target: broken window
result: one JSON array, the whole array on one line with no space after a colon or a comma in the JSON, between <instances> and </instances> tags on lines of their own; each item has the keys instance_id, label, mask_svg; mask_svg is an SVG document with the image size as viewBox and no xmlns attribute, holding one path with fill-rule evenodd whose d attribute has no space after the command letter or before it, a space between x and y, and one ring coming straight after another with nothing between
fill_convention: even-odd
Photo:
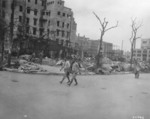
<instances>
[{"instance_id":1,"label":"broken window","mask_svg":"<svg viewBox=\"0 0 150 119\"><path fill-rule=\"evenodd\" d=\"M33 28L33 34L36 35L36 32L37 30L34 26Z\"/></svg>"}]
</instances>

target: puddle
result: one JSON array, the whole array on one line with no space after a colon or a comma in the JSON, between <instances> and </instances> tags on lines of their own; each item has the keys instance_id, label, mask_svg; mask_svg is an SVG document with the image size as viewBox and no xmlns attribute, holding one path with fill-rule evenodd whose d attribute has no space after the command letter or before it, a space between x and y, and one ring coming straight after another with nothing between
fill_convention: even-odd
<instances>
[{"instance_id":1,"label":"puddle","mask_svg":"<svg viewBox=\"0 0 150 119\"><path fill-rule=\"evenodd\" d=\"M142 92L142 94L150 94L147 92Z\"/></svg>"},{"instance_id":2,"label":"puddle","mask_svg":"<svg viewBox=\"0 0 150 119\"><path fill-rule=\"evenodd\" d=\"M12 79L14 80L10 80L13 82L20 82L18 80Z\"/></svg>"},{"instance_id":3,"label":"puddle","mask_svg":"<svg viewBox=\"0 0 150 119\"><path fill-rule=\"evenodd\" d=\"M106 88L101 88L102 90L106 90Z\"/></svg>"}]
</instances>

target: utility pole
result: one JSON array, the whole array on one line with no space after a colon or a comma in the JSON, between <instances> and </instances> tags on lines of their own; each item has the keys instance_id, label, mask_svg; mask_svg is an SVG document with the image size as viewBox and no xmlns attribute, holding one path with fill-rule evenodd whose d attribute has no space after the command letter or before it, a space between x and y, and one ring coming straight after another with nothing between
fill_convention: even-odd
<instances>
[{"instance_id":1,"label":"utility pole","mask_svg":"<svg viewBox=\"0 0 150 119\"><path fill-rule=\"evenodd\" d=\"M9 45L8 58L8 67L10 67L11 63L11 55L13 43L14 27L14 19L15 5L15 0L12 0L11 7L11 12L12 10L11 16L10 29L10 34Z\"/></svg>"}]
</instances>

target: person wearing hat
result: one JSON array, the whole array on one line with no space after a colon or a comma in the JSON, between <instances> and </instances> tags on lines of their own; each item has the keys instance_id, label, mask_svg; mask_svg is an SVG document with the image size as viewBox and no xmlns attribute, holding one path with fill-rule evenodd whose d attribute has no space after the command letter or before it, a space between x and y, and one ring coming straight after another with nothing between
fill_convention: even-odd
<instances>
[{"instance_id":1,"label":"person wearing hat","mask_svg":"<svg viewBox=\"0 0 150 119\"><path fill-rule=\"evenodd\" d=\"M73 63L72 66L72 71L71 69L72 74L72 78L70 82L69 84L68 82L69 87L71 85L73 81L75 81L75 85L78 85L77 79L76 78L78 73L80 73L80 67L78 61L79 60L75 58Z\"/></svg>"}]
</instances>

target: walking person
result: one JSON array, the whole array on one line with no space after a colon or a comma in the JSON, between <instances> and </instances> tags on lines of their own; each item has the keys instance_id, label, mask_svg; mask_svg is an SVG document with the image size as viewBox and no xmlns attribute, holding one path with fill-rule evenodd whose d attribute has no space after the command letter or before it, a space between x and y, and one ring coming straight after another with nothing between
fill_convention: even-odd
<instances>
[{"instance_id":1,"label":"walking person","mask_svg":"<svg viewBox=\"0 0 150 119\"><path fill-rule=\"evenodd\" d=\"M36 58L35 52L33 52L30 59L31 62L35 62L35 58Z\"/></svg>"},{"instance_id":2,"label":"walking person","mask_svg":"<svg viewBox=\"0 0 150 119\"><path fill-rule=\"evenodd\" d=\"M62 66L60 70L60 72L63 68L64 70L64 74L63 79L60 81L61 85L66 78L68 79L68 81L67 83L70 83L70 77L69 79L70 71L70 61L68 57L66 60L65 58L65 61Z\"/></svg>"},{"instance_id":3,"label":"walking person","mask_svg":"<svg viewBox=\"0 0 150 119\"><path fill-rule=\"evenodd\" d=\"M71 72L72 72L72 78L69 84L68 83L69 87L71 85L73 81L75 81L75 85L78 85L77 78L76 78L78 73L80 73L80 72L79 59L77 62L77 59L74 59L74 63L73 61Z\"/></svg>"},{"instance_id":4,"label":"walking person","mask_svg":"<svg viewBox=\"0 0 150 119\"><path fill-rule=\"evenodd\" d=\"M40 63L42 66L43 55L43 51L41 51L39 55Z\"/></svg>"},{"instance_id":5,"label":"walking person","mask_svg":"<svg viewBox=\"0 0 150 119\"><path fill-rule=\"evenodd\" d=\"M136 62L135 60L134 69L135 78L139 78L140 72L140 65L137 60Z\"/></svg>"}]
</instances>

